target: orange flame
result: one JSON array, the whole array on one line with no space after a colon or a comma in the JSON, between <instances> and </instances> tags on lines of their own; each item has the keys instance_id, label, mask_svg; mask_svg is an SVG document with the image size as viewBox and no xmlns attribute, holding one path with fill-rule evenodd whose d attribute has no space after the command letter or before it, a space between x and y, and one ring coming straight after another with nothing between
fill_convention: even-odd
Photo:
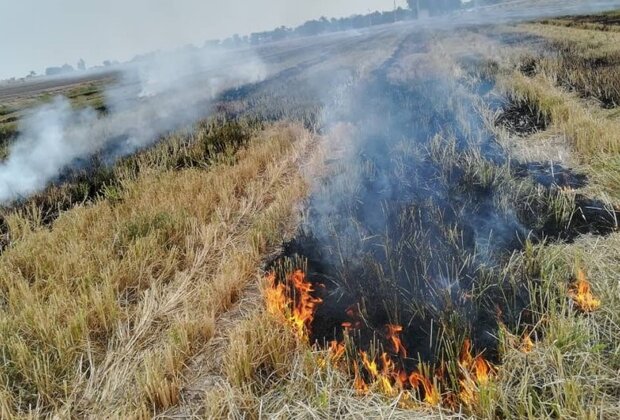
<instances>
[{"instance_id":1,"label":"orange flame","mask_svg":"<svg viewBox=\"0 0 620 420\"><path fill-rule=\"evenodd\" d=\"M459 363L467 369L470 367L473 361L473 358L471 354L471 342L469 338L466 338L463 343L459 358Z\"/></svg>"},{"instance_id":2,"label":"orange flame","mask_svg":"<svg viewBox=\"0 0 620 420\"><path fill-rule=\"evenodd\" d=\"M360 329L362 326L361 318L358 306L355 304L348 307L345 311L347 315L352 321L344 322L340 325L346 329Z\"/></svg>"},{"instance_id":3,"label":"orange flame","mask_svg":"<svg viewBox=\"0 0 620 420\"><path fill-rule=\"evenodd\" d=\"M306 338L311 324L318 306L322 301L322 299L313 297L314 288L312 284L306 280L304 271L296 270L287 279L286 283L280 283L276 284L276 277L275 273L270 273L267 277L267 281L270 287L266 290L266 302L267 310L271 313L280 316L284 316L292 325L299 338ZM292 286L294 297L290 298L287 293L289 289L287 286Z\"/></svg>"},{"instance_id":4,"label":"orange flame","mask_svg":"<svg viewBox=\"0 0 620 420\"><path fill-rule=\"evenodd\" d=\"M390 324L386 325L387 331L387 337L392 343L394 352L400 354L403 358L407 358L407 352L399 336L399 334L403 331L403 327L400 325Z\"/></svg>"},{"instance_id":5,"label":"orange flame","mask_svg":"<svg viewBox=\"0 0 620 420\"><path fill-rule=\"evenodd\" d=\"M369 388L364 379L361 377L357 363L353 364L354 372L354 383L353 385L358 394L365 394L368 392Z\"/></svg>"},{"instance_id":6,"label":"orange flame","mask_svg":"<svg viewBox=\"0 0 620 420\"><path fill-rule=\"evenodd\" d=\"M579 269L577 275L577 280L573 287L569 292L569 295L577 307L584 312L591 312L597 310L600 306L601 302L592 295L590 282L587 279L583 270Z\"/></svg>"},{"instance_id":7,"label":"orange flame","mask_svg":"<svg viewBox=\"0 0 620 420\"><path fill-rule=\"evenodd\" d=\"M530 335L527 334L523 336L523 337L520 349L524 353L530 353L534 348L534 343L531 338Z\"/></svg>"},{"instance_id":8,"label":"orange flame","mask_svg":"<svg viewBox=\"0 0 620 420\"><path fill-rule=\"evenodd\" d=\"M266 290L265 294L267 310L271 314L280 316L284 314L286 310L287 304L286 288L284 284L276 284L276 275L272 272L266 278L269 286Z\"/></svg>"},{"instance_id":9,"label":"orange flame","mask_svg":"<svg viewBox=\"0 0 620 420\"><path fill-rule=\"evenodd\" d=\"M345 353L346 349L344 343L340 343L336 340L334 340L330 342L329 348L330 354L332 361L336 362L340 360L341 360Z\"/></svg>"},{"instance_id":10,"label":"orange flame","mask_svg":"<svg viewBox=\"0 0 620 420\"><path fill-rule=\"evenodd\" d=\"M468 406L475 404L478 398L478 391L476 385L473 380L469 378L459 379L460 391L458 396L462 403Z\"/></svg>"},{"instance_id":11,"label":"orange flame","mask_svg":"<svg viewBox=\"0 0 620 420\"><path fill-rule=\"evenodd\" d=\"M492 364L485 359L482 355L472 356L471 349L471 340L465 339L459 358L459 365L463 374L463 378L459 380L460 388L459 397L462 402L467 405L472 405L477 401L479 392L479 386L487 384L495 369Z\"/></svg>"},{"instance_id":12,"label":"orange flame","mask_svg":"<svg viewBox=\"0 0 620 420\"><path fill-rule=\"evenodd\" d=\"M409 379L410 385L414 388L418 388L422 386L424 393L424 401L430 405L438 405L441 399L439 392L435 386L427 377L422 374L415 371L410 374Z\"/></svg>"},{"instance_id":13,"label":"orange flame","mask_svg":"<svg viewBox=\"0 0 620 420\"><path fill-rule=\"evenodd\" d=\"M373 360L369 360L368 355L365 351L361 351L360 353L362 358L362 362L365 368L372 377L375 378L379 375L378 368L376 363L374 359Z\"/></svg>"},{"instance_id":14,"label":"orange flame","mask_svg":"<svg viewBox=\"0 0 620 420\"><path fill-rule=\"evenodd\" d=\"M323 301L319 298L314 298L311 294L314 290L312 283L306 281L304 272L300 270L296 270L291 277L291 280L293 284L298 301L293 310L292 321L300 337L303 337L309 329L318 305Z\"/></svg>"},{"instance_id":15,"label":"orange flame","mask_svg":"<svg viewBox=\"0 0 620 420\"><path fill-rule=\"evenodd\" d=\"M401 370L395 374L394 377L398 388L403 389L409 384L409 379L407 374L405 370Z\"/></svg>"},{"instance_id":16,"label":"orange flame","mask_svg":"<svg viewBox=\"0 0 620 420\"><path fill-rule=\"evenodd\" d=\"M403 326L395 324L386 324L384 337L389 344L389 351L372 357L366 351L360 350L358 361L352 360L353 380L353 387L358 394L367 394L371 388L388 396L394 396L401 390L414 389L426 404L436 406L443 402L456 407L459 401L469 406L479 402L480 387L488 383L495 370L494 366L481 355L473 356L472 351L472 342L468 339L464 339L458 362L460 370L458 381L459 388L457 392L446 391L442 397L439 385L445 380L445 366L438 367L433 380L419 369L409 373L404 367L407 350L401 338ZM313 296L314 285L307 280L303 271L297 270L278 283L275 273L270 273L266 279L269 286L265 293L267 310L271 313L280 316L293 327L299 337L306 339L318 306L323 300ZM573 298L580 307L592 307L594 301L598 306L598 301L592 297L585 275L580 271L575 294ZM339 363L346 357L347 349L344 341L333 340L329 343L328 356L322 360L326 365L328 361ZM362 328L362 320L357 306L350 306L346 312L351 321L342 323L344 330ZM527 334L523 339L522 347L527 353L534 345ZM405 398L412 398L414 393L405 393ZM578 293L585 295L585 300L579 300ZM407 400L406 404L411 404L411 400Z\"/></svg>"},{"instance_id":17,"label":"orange flame","mask_svg":"<svg viewBox=\"0 0 620 420\"><path fill-rule=\"evenodd\" d=\"M384 375L381 375L378 379L379 388L384 395L386 395L390 396L395 394L395 391L390 380L390 378Z\"/></svg>"},{"instance_id":18,"label":"orange flame","mask_svg":"<svg viewBox=\"0 0 620 420\"><path fill-rule=\"evenodd\" d=\"M486 360L480 355L474 359L474 369L476 381L480 384L484 384L488 383L490 374L491 374L493 368L490 363Z\"/></svg>"}]
</instances>

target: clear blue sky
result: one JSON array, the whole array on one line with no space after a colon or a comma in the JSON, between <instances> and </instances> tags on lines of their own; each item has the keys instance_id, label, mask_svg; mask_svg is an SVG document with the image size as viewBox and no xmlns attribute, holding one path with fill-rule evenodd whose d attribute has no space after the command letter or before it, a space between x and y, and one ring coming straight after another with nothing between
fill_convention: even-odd
<instances>
[{"instance_id":1,"label":"clear blue sky","mask_svg":"<svg viewBox=\"0 0 620 420\"><path fill-rule=\"evenodd\" d=\"M387 10L392 8L394 0L0 0L0 79L16 76L24 76L31 70L41 73L45 67L67 63L74 65L80 57L90 66L99 64L106 59L128 60L136 54L159 49L169 49L189 43L200 45L207 39L227 37L235 33L243 34L274 28L281 25L293 26L309 19L322 16L333 17L345 16L355 13L365 13L371 10ZM405 0L397 0L396 5L405 5Z\"/></svg>"}]
</instances>

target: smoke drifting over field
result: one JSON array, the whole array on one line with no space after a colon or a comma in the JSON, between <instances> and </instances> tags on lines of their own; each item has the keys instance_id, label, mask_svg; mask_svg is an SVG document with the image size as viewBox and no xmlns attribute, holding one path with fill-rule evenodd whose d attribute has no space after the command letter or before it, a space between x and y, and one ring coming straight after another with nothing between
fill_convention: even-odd
<instances>
[{"instance_id":1,"label":"smoke drifting over field","mask_svg":"<svg viewBox=\"0 0 620 420\"><path fill-rule=\"evenodd\" d=\"M20 129L21 135L10 149L8 158L0 164L0 204L24 197L40 190L72 166L88 164L87 160L97 153L108 163L150 144L163 134L203 117L209 101L225 89L261 80L266 76L266 67L250 49L238 54L221 50L187 49L172 53L154 54L133 63L123 66L121 82L106 92L106 108L110 111L104 116L98 116L94 110L73 110L67 99L58 98L34 111L22 121ZM564 13L592 12L620 5L619 1L585 2L581 1L567 2L545 1L532 8L528 2L510 2L510 7L484 10L475 14L463 14L457 19L438 18L409 23L417 27L429 29L445 28L457 24L472 24L515 20ZM302 43L311 47L313 40ZM320 57L324 61L330 57ZM340 40L348 39L343 35Z\"/></svg>"},{"instance_id":2,"label":"smoke drifting over field","mask_svg":"<svg viewBox=\"0 0 620 420\"><path fill-rule=\"evenodd\" d=\"M434 48L443 35L420 30L410 32L383 64L350 83L335 99L331 89L325 114L326 176L312 179L313 190L299 235L285 246L284 261L274 264L281 285L292 282L282 273L291 268L304 270L314 295L293 302L311 302L312 312L305 319L311 343L330 344L330 349L346 348L361 356L363 368L350 368L359 383L378 381L377 371L382 371L388 388L403 389L399 378L419 374L422 364L440 370L465 348L497 362L500 358L499 337L504 326L517 330L532 322L530 292L521 277L506 268L527 242L545 238L562 240L571 235L572 224L548 209L558 185L543 185L532 172L524 175L528 180L520 184L506 156L479 110L488 107L491 115L496 97L486 96L493 88L494 76L462 76L459 59L471 59L473 69L485 67L484 57L470 57ZM441 386L458 393L460 386L438 373ZM584 211L574 204L566 210L569 216ZM544 197L540 206L530 206L537 198ZM394 331L398 331L398 346L393 345ZM522 16L533 17L532 11L522 11ZM510 20L520 15L500 16ZM590 11L598 6L584 5Z\"/></svg>"},{"instance_id":3,"label":"smoke drifting over field","mask_svg":"<svg viewBox=\"0 0 620 420\"><path fill-rule=\"evenodd\" d=\"M244 54L243 58L224 50L209 50L201 49L155 54L125 66L121 70L120 81L105 92L107 113L100 117L94 109L73 109L68 99L58 96L52 102L32 111L21 123L19 137L10 148L8 157L0 166L0 202L5 203L37 192L72 167L87 165L90 157L97 154L106 164L151 144L164 134L204 117L208 110L209 102L219 93L226 89L261 80L266 76L266 68L260 59L251 52Z\"/></svg>"}]
</instances>

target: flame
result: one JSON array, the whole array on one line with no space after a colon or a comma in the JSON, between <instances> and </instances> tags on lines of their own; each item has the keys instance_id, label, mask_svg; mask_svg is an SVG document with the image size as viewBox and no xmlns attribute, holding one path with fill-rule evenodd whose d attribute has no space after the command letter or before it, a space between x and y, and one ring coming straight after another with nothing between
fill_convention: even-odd
<instances>
[{"instance_id":1,"label":"flame","mask_svg":"<svg viewBox=\"0 0 620 420\"><path fill-rule=\"evenodd\" d=\"M393 386L389 377L382 375L378 378L378 380L379 388L384 395L393 396L396 392Z\"/></svg>"},{"instance_id":2,"label":"flame","mask_svg":"<svg viewBox=\"0 0 620 420\"><path fill-rule=\"evenodd\" d=\"M477 402L479 393L479 387L487 384L495 370L494 366L484 358L481 354L474 357L471 350L471 341L465 338L459 358L459 365L461 369L462 377L459 381L460 388L459 397L462 402L469 406Z\"/></svg>"},{"instance_id":3,"label":"flame","mask_svg":"<svg viewBox=\"0 0 620 420\"><path fill-rule=\"evenodd\" d=\"M340 343L336 340L334 340L330 342L329 346L330 356L332 361L337 362L342 359L345 354L346 350L346 346L342 343Z\"/></svg>"},{"instance_id":4,"label":"flame","mask_svg":"<svg viewBox=\"0 0 620 420\"><path fill-rule=\"evenodd\" d=\"M415 390L425 403L436 407L443 402L439 384L447 383L445 366L441 365L431 378L418 369L412 372L405 369L405 365L408 352L401 338L404 328L396 324L386 324L383 336L387 343L386 351L377 356L360 349L357 357L347 358L347 347L344 341L333 340L329 342L328 355L321 359L324 366L329 362L338 363L342 366L352 366L353 376L353 387L358 394L362 395L367 393L372 389L391 397L397 395L399 391ZM267 310L289 323L300 338L307 339L317 309L322 300L314 296L314 285L306 279L305 272L297 270L278 283L275 273L270 273L266 279L269 286L265 293ZM472 342L465 338L460 352L458 362L459 369L458 388L454 393L448 389L444 394L444 402L455 408L460 402L470 407L479 401L480 387L488 383L495 370L494 366L480 354L476 356L472 354ZM589 284L581 271L573 299L580 306L598 304L589 291ZM363 324L357 304L347 308L346 313L350 320L342 323L345 335L349 329L361 329ZM529 352L534 345L527 334L523 339L522 351ZM404 392L403 405L411 405L414 393ZM578 292L587 297L579 301Z\"/></svg>"},{"instance_id":5,"label":"flame","mask_svg":"<svg viewBox=\"0 0 620 420\"><path fill-rule=\"evenodd\" d=\"M463 343L461 351L459 357L459 363L467 369L472 364L473 360L473 358L471 354L471 342L469 338L466 338Z\"/></svg>"},{"instance_id":6,"label":"flame","mask_svg":"<svg viewBox=\"0 0 620 420\"><path fill-rule=\"evenodd\" d=\"M354 373L354 382L353 384L354 388L358 394L365 394L368 392L369 388L368 386L360 374L359 369L356 363L354 365L353 363Z\"/></svg>"},{"instance_id":7,"label":"flame","mask_svg":"<svg viewBox=\"0 0 620 420\"><path fill-rule=\"evenodd\" d=\"M298 299L298 303L294 306L291 320L299 336L303 337L309 329L318 305L323 301L319 298L314 298L311 294L314 290L312 283L306 281L305 274L302 270L296 270L291 277L291 281L295 289L295 293Z\"/></svg>"},{"instance_id":8,"label":"flame","mask_svg":"<svg viewBox=\"0 0 620 420\"><path fill-rule=\"evenodd\" d=\"M393 380L395 366L393 362L388 354L384 352L381 356L382 368L381 375L379 379L380 387L383 392L387 395L391 395L395 394L395 390L392 384L392 378Z\"/></svg>"},{"instance_id":9,"label":"flame","mask_svg":"<svg viewBox=\"0 0 620 420\"><path fill-rule=\"evenodd\" d=\"M286 282L277 283L275 273L270 273L267 277L268 287L265 294L267 310L274 315L281 316L288 320L293 327L298 337L307 339L309 330L318 306L322 301L322 299L313 297L312 294L315 290L312 284L306 280L305 273L301 270L297 270L287 277ZM292 292L289 291L292 285Z\"/></svg>"},{"instance_id":10,"label":"flame","mask_svg":"<svg viewBox=\"0 0 620 420\"><path fill-rule=\"evenodd\" d=\"M373 360L369 360L368 355L365 351L361 351L360 353L362 358L362 362L364 366L367 371L373 378L373 379L378 377L379 373L377 365L374 359Z\"/></svg>"},{"instance_id":11,"label":"flame","mask_svg":"<svg viewBox=\"0 0 620 420\"><path fill-rule=\"evenodd\" d=\"M422 386L424 393L424 400L427 404L435 406L439 404L441 400L441 397L435 385L428 378L419 372L415 371L410 374L409 379L410 385L414 388L418 388Z\"/></svg>"},{"instance_id":12,"label":"flame","mask_svg":"<svg viewBox=\"0 0 620 420\"><path fill-rule=\"evenodd\" d=\"M399 370L394 376L394 377L396 384L399 389L405 389L409 383L409 379L407 374L405 370Z\"/></svg>"},{"instance_id":13,"label":"flame","mask_svg":"<svg viewBox=\"0 0 620 420\"><path fill-rule=\"evenodd\" d=\"M364 394L368 392L371 386L379 392L388 396L395 396L399 390L413 388L421 391L423 401L430 405L438 405L441 401L441 395L438 389L429 378L417 371L408 374L406 370L397 368L396 363L388 352L382 352L378 358L369 356L368 352L360 350L359 354L361 363L371 382L365 381L356 362L353 363L354 380L353 386L357 393ZM390 324L386 326L386 337L392 345L393 352L403 357L407 356L407 351L399 336L403 329L401 325ZM358 313L354 305L346 310L346 314L355 321L342 323L344 328L359 328ZM337 354L344 351L344 345L333 340L330 344L330 353ZM403 404L413 404L409 401Z\"/></svg>"},{"instance_id":14,"label":"flame","mask_svg":"<svg viewBox=\"0 0 620 420\"><path fill-rule=\"evenodd\" d=\"M490 375L495 371L493 365L484 358L481 354L473 357L471 351L471 341L465 338L459 358L459 364L462 370L467 373L479 384L484 384L488 382Z\"/></svg>"},{"instance_id":15,"label":"flame","mask_svg":"<svg viewBox=\"0 0 620 420\"><path fill-rule=\"evenodd\" d=\"M524 353L530 353L534 348L534 343L531 338L530 335L527 334L523 336L523 337L520 349Z\"/></svg>"},{"instance_id":16,"label":"flame","mask_svg":"<svg viewBox=\"0 0 620 420\"><path fill-rule=\"evenodd\" d=\"M459 380L460 390L458 397L462 403L468 406L472 406L477 402L478 398L478 391L475 382L468 377L467 378Z\"/></svg>"},{"instance_id":17,"label":"flame","mask_svg":"<svg viewBox=\"0 0 620 420\"><path fill-rule=\"evenodd\" d=\"M407 352L399 336L399 334L403 331L403 327L400 325L390 324L386 325L387 331L387 337L392 343L394 352L401 355L403 358L407 358Z\"/></svg>"},{"instance_id":18,"label":"flame","mask_svg":"<svg viewBox=\"0 0 620 420\"><path fill-rule=\"evenodd\" d=\"M361 318L357 304L355 304L348 307L345 311L347 315L352 321L348 322L344 322L340 325L346 330L351 329L361 329L362 325Z\"/></svg>"},{"instance_id":19,"label":"flame","mask_svg":"<svg viewBox=\"0 0 620 420\"><path fill-rule=\"evenodd\" d=\"M577 307L584 312L591 312L597 310L600 306L601 302L592 295L590 282L587 279L583 270L579 269L577 275L577 280L573 287L569 292L569 295Z\"/></svg>"},{"instance_id":20,"label":"flame","mask_svg":"<svg viewBox=\"0 0 620 420\"><path fill-rule=\"evenodd\" d=\"M392 360L390 358L387 353L383 352L381 356L382 366L382 374L385 375L390 375L394 368L394 364Z\"/></svg>"},{"instance_id":21,"label":"flame","mask_svg":"<svg viewBox=\"0 0 620 420\"><path fill-rule=\"evenodd\" d=\"M282 283L276 285L276 276L274 272L271 272L266 278L269 286L265 292L266 306L269 313L279 316L285 313L287 305L286 286Z\"/></svg>"},{"instance_id":22,"label":"flame","mask_svg":"<svg viewBox=\"0 0 620 420\"><path fill-rule=\"evenodd\" d=\"M474 359L474 367L475 377L478 383L483 385L489 382L489 376L493 369L490 363L487 361L480 355Z\"/></svg>"}]
</instances>

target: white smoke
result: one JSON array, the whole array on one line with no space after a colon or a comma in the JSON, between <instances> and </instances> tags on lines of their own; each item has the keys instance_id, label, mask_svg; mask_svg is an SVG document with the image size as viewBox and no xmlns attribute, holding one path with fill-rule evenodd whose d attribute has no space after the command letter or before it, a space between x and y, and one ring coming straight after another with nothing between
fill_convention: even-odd
<instances>
[{"instance_id":1,"label":"white smoke","mask_svg":"<svg viewBox=\"0 0 620 420\"><path fill-rule=\"evenodd\" d=\"M174 52L153 54L122 67L120 81L105 92L107 114L100 117L94 109L73 109L68 99L59 96L50 103L37 108L20 122L20 135L10 147L7 159L0 164L0 204L31 195L43 189L67 169L99 153L109 162L152 144L163 135L175 129L193 123L206 116L210 100L226 89L258 81L266 77L266 69L262 62L252 51L232 52L221 49L198 49L188 48Z\"/></svg>"}]
</instances>

